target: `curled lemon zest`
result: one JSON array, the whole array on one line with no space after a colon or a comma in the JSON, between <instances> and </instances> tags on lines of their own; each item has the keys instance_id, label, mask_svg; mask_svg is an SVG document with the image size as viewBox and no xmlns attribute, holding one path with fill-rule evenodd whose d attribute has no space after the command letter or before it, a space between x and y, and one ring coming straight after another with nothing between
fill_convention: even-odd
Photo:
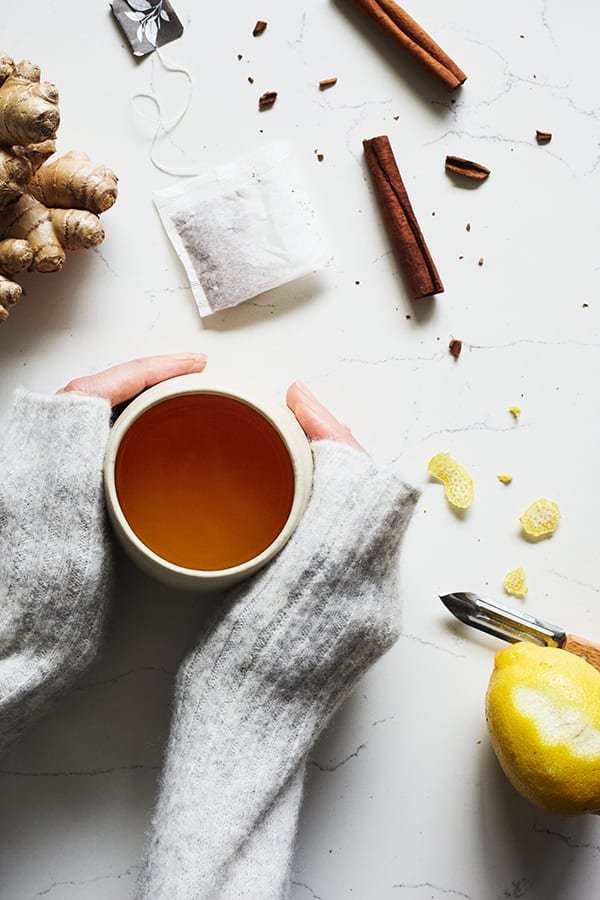
<instances>
[{"instance_id":1,"label":"curled lemon zest","mask_svg":"<svg viewBox=\"0 0 600 900\"><path fill-rule=\"evenodd\" d=\"M557 528L561 515L560 509L556 503L546 498L541 498L531 503L519 519L525 533L529 536L534 537L538 537L553 533Z\"/></svg>"},{"instance_id":2,"label":"curled lemon zest","mask_svg":"<svg viewBox=\"0 0 600 900\"><path fill-rule=\"evenodd\" d=\"M460 509L467 509L473 501L474 495L473 481L471 477L462 465L452 458L448 452L441 452L430 459L427 470L435 477L443 483L446 496L449 502L454 506Z\"/></svg>"},{"instance_id":3,"label":"curled lemon zest","mask_svg":"<svg viewBox=\"0 0 600 900\"><path fill-rule=\"evenodd\" d=\"M529 591L526 585L526 577L524 567L518 567L509 571L505 576L503 582L504 589L507 594L523 599Z\"/></svg>"}]
</instances>

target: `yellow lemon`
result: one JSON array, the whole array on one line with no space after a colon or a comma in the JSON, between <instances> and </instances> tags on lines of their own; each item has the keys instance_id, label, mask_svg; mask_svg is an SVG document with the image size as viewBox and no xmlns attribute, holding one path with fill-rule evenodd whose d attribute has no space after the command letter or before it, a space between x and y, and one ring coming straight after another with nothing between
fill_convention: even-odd
<instances>
[{"instance_id":1,"label":"yellow lemon","mask_svg":"<svg viewBox=\"0 0 600 900\"><path fill-rule=\"evenodd\" d=\"M486 717L493 748L506 775L515 788L532 803L550 812L567 816L600 810L600 672L576 655L563 650L519 642L497 653L486 696Z\"/></svg>"}]
</instances>

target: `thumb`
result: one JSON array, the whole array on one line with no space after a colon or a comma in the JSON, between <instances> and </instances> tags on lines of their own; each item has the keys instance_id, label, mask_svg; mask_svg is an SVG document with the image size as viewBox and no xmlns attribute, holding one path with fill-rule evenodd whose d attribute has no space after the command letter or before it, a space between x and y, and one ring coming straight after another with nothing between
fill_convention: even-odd
<instances>
[{"instance_id":1,"label":"thumb","mask_svg":"<svg viewBox=\"0 0 600 900\"><path fill-rule=\"evenodd\" d=\"M360 451L366 452L353 435L349 427L339 422L327 408L322 405L302 382L294 382L288 389L286 398L287 404L296 417L299 423L309 438L315 440L329 439L346 444Z\"/></svg>"}]
</instances>

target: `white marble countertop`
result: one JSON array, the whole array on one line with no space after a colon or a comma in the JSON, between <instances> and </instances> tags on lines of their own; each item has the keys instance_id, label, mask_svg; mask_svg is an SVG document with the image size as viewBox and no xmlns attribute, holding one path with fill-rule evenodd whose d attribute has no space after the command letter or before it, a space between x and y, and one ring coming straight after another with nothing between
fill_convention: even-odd
<instances>
[{"instance_id":1,"label":"white marble countertop","mask_svg":"<svg viewBox=\"0 0 600 900\"><path fill-rule=\"evenodd\" d=\"M132 108L133 93L155 91L170 118L180 110L185 79L165 73L156 57L134 60L104 1L3 3L0 22L4 52L36 61L61 93L60 152L76 147L111 165L121 177L119 202L104 217L106 240L96 251L70 255L61 274L23 276L27 292L0 330L0 406L4 410L16 385L51 393L71 378L135 356L190 348L208 352L212 373L233 368L258 375L282 395L288 383L300 377L384 460L400 460L407 477L422 487L422 497L404 544L402 566L403 634L397 645L364 679L314 750L298 842L292 900L445 900L456 897L477 900L595 900L600 882L600 821L590 817L563 819L544 814L520 799L499 770L487 739L483 698L498 642L451 622L437 595L455 589L475 590L503 600L502 576L517 564L526 567L529 591L524 608L577 633L600 639L600 573L598 568L600 327L599 8L586 0L488 3L425 1L407 8L469 75L466 84L452 96L418 71L342 1L202 3L175 0L186 34L163 53L194 76L190 114L156 150L168 165L213 166L284 137L294 148L334 260L322 272L200 321L184 274L152 205L151 192L177 180L154 169L148 156L153 127ZM103 658L0 763L0 895L7 900L124 900L131 897L160 767L174 670L202 612L197 599L169 592L119 560L113 615ZM362 155L362 138L389 134L410 198L447 290L433 300L409 301L377 210ZM447 449L473 473L477 499L465 516L455 516L426 470L430 456ZM559 501L564 518L553 538L533 545L520 538L518 517L531 500L544 495ZM444 173L446 153L477 160L493 170L487 181L473 190ZM273 109L259 113L256 100L266 89L279 91ZM458 361L447 350L451 337L464 342ZM550 144L537 145L535 129L553 132ZM257 18L269 22L261 38L251 36ZM336 87L320 92L317 82L334 75ZM515 475L509 487L496 480L502 470ZM523 409L518 422L507 411L514 403Z\"/></svg>"}]
</instances>

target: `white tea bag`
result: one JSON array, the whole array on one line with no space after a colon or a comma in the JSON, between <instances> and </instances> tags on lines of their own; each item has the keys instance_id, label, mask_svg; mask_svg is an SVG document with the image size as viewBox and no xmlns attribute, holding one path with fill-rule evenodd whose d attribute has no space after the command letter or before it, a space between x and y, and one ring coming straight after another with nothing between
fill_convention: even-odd
<instances>
[{"instance_id":1,"label":"white tea bag","mask_svg":"<svg viewBox=\"0 0 600 900\"><path fill-rule=\"evenodd\" d=\"M237 305L266 291L323 268L327 260L312 208L301 185L299 172L285 143L277 143L252 157L221 167L153 194L154 201L168 235L185 267L201 316Z\"/></svg>"}]
</instances>

